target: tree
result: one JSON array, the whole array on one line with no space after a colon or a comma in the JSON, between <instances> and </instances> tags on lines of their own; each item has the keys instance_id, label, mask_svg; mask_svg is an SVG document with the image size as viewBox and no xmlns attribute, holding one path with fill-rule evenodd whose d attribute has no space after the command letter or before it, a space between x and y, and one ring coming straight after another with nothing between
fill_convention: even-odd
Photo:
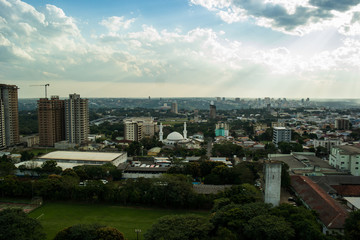
<instances>
[{"instance_id":1,"label":"tree","mask_svg":"<svg viewBox=\"0 0 360 240\"><path fill-rule=\"evenodd\" d=\"M118 230L116 228L110 227L103 227L97 229L95 235L96 233L96 240L123 240L125 239L123 233L122 233Z\"/></svg>"},{"instance_id":2,"label":"tree","mask_svg":"<svg viewBox=\"0 0 360 240\"><path fill-rule=\"evenodd\" d=\"M98 240L102 239L98 237L97 233L99 233L103 236L107 230L102 230L98 231L99 229L103 229L105 227L98 224L77 224L79 225L74 225L66 228L58 232L54 239L55 240ZM104 238L107 239L109 238Z\"/></svg>"},{"instance_id":3,"label":"tree","mask_svg":"<svg viewBox=\"0 0 360 240\"><path fill-rule=\"evenodd\" d=\"M57 162L53 160L50 160L46 161L42 164L41 169L42 167L42 172L46 174L60 174L62 171L61 167L59 167L57 166Z\"/></svg>"},{"instance_id":4,"label":"tree","mask_svg":"<svg viewBox=\"0 0 360 240\"><path fill-rule=\"evenodd\" d=\"M0 176L5 176L13 174L15 169L16 169L15 165L13 163L9 162L0 162Z\"/></svg>"},{"instance_id":5,"label":"tree","mask_svg":"<svg viewBox=\"0 0 360 240\"><path fill-rule=\"evenodd\" d=\"M38 221L29 217L20 209L6 209L0 212L0 240L41 240L46 238L41 225Z\"/></svg>"},{"instance_id":6,"label":"tree","mask_svg":"<svg viewBox=\"0 0 360 240\"><path fill-rule=\"evenodd\" d=\"M248 221L244 228L244 233L249 239L260 240L287 240L292 238L295 234L289 223L284 220L283 218L271 215L260 215L255 217Z\"/></svg>"},{"instance_id":7,"label":"tree","mask_svg":"<svg viewBox=\"0 0 360 240\"><path fill-rule=\"evenodd\" d=\"M346 219L345 224L345 236L347 240L353 240L360 239L360 210L356 210L358 211L351 212L348 218Z\"/></svg>"},{"instance_id":8,"label":"tree","mask_svg":"<svg viewBox=\"0 0 360 240\"><path fill-rule=\"evenodd\" d=\"M209 239L208 235L212 227L207 218L195 215L173 215L169 216L160 217L154 225L145 233L145 240L158 240L162 239L171 240L182 240Z\"/></svg>"}]
</instances>

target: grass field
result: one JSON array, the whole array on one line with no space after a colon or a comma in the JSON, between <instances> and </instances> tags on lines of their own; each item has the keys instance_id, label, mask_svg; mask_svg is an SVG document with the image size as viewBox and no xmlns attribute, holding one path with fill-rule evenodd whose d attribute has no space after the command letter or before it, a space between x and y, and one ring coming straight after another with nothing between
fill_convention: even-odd
<instances>
[{"instance_id":1,"label":"grass field","mask_svg":"<svg viewBox=\"0 0 360 240\"><path fill-rule=\"evenodd\" d=\"M137 239L134 230L135 229L141 229L141 239L143 239L142 235L145 233L158 218L166 215L179 214L194 214L206 216L210 213L207 211L193 211L179 210L157 209L144 208L126 207L109 205L91 204L63 203L45 203L43 206L30 213L30 216L39 220L43 226L47 235L47 239L53 239L57 232L58 232L66 227L76 224L97 223L117 228L120 231L124 233L125 237L129 240Z\"/></svg>"}]
</instances>

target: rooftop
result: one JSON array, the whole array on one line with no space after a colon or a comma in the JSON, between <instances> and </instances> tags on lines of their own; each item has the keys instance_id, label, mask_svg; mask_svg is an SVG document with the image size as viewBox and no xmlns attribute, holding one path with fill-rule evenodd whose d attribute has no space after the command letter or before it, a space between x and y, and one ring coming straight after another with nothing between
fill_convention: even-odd
<instances>
[{"instance_id":1,"label":"rooftop","mask_svg":"<svg viewBox=\"0 0 360 240\"><path fill-rule=\"evenodd\" d=\"M72 151L55 151L44 155L40 157L38 157L38 159L45 160L73 160L94 161L106 161L110 162L124 154L125 153L117 153L97 152L92 152Z\"/></svg>"},{"instance_id":2,"label":"rooftop","mask_svg":"<svg viewBox=\"0 0 360 240\"><path fill-rule=\"evenodd\" d=\"M291 178L291 185L297 193L306 204L310 208L318 213L319 218L326 227L330 229L342 229L348 215L348 213L341 205L328 195L328 194L309 178L305 176L301 176L293 175Z\"/></svg>"},{"instance_id":3,"label":"rooftop","mask_svg":"<svg viewBox=\"0 0 360 240\"><path fill-rule=\"evenodd\" d=\"M360 154L360 147L352 145L344 145L342 146L336 146L336 148L339 148L342 152L344 154L351 155L355 155Z\"/></svg>"}]
</instances>

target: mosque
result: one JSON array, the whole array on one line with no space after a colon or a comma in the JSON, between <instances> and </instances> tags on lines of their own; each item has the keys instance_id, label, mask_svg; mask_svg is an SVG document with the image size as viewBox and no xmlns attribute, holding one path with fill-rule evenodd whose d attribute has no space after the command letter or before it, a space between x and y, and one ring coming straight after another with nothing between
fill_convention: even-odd
<instances>
[{"instance_id":1,"label":"mosque","mask_svg":"<svg viewBox=\"0 0 360 240\"><path fill-rule=\"evenodd\" d=\"M162 123L160 123L159 132L159 140L168 146L173 146L179 144L186 144L190 142L190 141L187 137L186 122L184 122L184 126L183 135L175 131L169 134L165 140L163 138L163 128Z\"/></svg>"}]
</instances>

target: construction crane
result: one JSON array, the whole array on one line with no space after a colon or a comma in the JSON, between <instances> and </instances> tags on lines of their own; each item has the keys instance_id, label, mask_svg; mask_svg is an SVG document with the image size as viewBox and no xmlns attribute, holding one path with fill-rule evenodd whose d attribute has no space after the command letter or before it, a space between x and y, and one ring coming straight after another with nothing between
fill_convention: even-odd
<instances>
[{"instance_id":1,"label":"construction crane","mask_svg":"<svg viewBox=\"0 0 360 240\"><path fill-rule=\"evenodd\" d=\"M45 87L45 98L47 98L47 87L51 85L49 84L43 84L41 85L30 85L31 87L36 86L41 86Z\"/></svg>"}]
</instances>

